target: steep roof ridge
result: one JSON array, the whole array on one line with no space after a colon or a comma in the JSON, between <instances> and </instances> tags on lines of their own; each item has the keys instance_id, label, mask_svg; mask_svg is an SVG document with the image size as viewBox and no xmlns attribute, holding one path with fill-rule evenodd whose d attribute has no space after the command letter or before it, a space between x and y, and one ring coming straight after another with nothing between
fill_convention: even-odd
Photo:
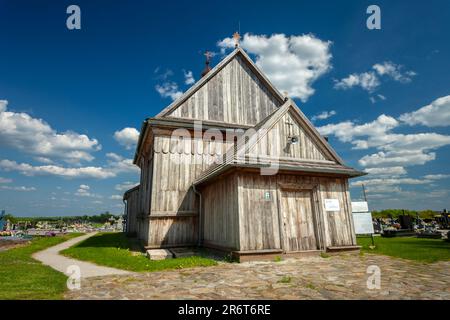
<instances>
[{"instance_id":1,"label":"steep roof ridge","mask_svg":"<svg viewBox=\"0 0 450 320\"><path fill-rule=\"evenodd\" d=\"M197 91L207 82L212 78L230 62L235 56L239 54L243 57L244 61L248 63L253 71L257 74L269 88L272 92L280 101L284 101L284 97L265 75L256 65L248 55L242 48L238 47L229 54L221 61L210 71L206 75L201 78L183 94L179 98L174 101L155 116L156 117L164 117L174 110L193 95Z\"/></svg>"}]
</instances>

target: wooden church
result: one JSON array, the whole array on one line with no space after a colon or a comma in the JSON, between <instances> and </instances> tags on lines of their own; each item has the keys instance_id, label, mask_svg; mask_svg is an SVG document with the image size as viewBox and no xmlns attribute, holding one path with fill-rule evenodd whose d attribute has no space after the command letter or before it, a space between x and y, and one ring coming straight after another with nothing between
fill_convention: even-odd
<instances>
[{"instance_id":1,"label":"wooden church","mask_svg":"<svg viewBox=\"0 0 450 320\"><path fill-rule=\"evenodd\" d=\"M211 70L207 63L201 79L179 98L154 117L145 120L142 126L134 161L141 169L140 185L124 193L127 232L138 237L146 248L162 248L200 246L231 253L240 260L255 258L270 258L284 254L291 255L357 248L351 210L348 179L365 174L347 166L291 99L280 93L239 46Z\"/></svg>"}]
</instances>

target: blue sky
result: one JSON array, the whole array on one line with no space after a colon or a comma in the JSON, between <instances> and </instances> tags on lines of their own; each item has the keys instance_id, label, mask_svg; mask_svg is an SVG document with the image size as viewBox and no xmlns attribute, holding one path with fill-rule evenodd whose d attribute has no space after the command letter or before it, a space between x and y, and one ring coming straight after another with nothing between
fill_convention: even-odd
<instances>
[{"instance_id":1,"label":"blue sky","mask_svg":"<svg viewBox=\"0 0 450 320\"><path fill-rule=\"evenodd\" d=\"M189 71L196 81L203 67L203 50L216 52L211 64L217 64L222 56L221 49L228 53L227 40L239 26L243 37L241 45L273 80L280 71L290 77L274 84L282 91L287 90L308 117L316 117L314 122L321 132L329 136L332 145L348 165L372 172L365 180L372 209L388 208L431 209L439 210L450 206L450 128L450 40L450 1L429 1L422 3L407 1L199 1L193 2L179 1L10 1L0 0L0 208L17 215L55 215L96 214L107 210L119 214L123 209L120 197L126 187L138 181L138 172L129 164L134 152L133 141L136 132L128 128L139 129L144 118L153 116L189 87ZM68 30L66 8L75 3L81 8L81 30ZM366 8L375 3L381 8L381 30L368 30ZM353 199L362 197L358 181L353 181L351 190ZM277 68L272 61L292 61L300 65ZM280 43L288 46L285 51L280 50Z\"/></svg>"}]
</instances>

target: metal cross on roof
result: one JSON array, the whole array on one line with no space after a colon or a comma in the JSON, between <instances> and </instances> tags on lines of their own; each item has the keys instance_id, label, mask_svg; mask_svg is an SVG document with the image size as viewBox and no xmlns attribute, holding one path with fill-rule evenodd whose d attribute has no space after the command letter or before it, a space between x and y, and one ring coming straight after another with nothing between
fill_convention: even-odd
<instances>
[{"instance_id":1,"label":"metal cross on roof","mask_svg":"<svg viewBox=\"0 0 450 320\"><path fill-rule=\"evenodd\" d=\"M205 51L204 56L205 54L206 60L207 64L208 63L210 62L210 58L212 57L212 53L209 51Z\"/></svg>"},{"instance_id":2,"label":"metal cross on roof","mask_svg":"<svg viewBox=\"0 0 450 320\"><path fill-rule=\"evenodd\" d=\"M237 32L236 31L233 35L233 38L235 42L235 47L236 49L239 45L239 44L241 37L239 33Z\"/></svg>"}]
</instances>

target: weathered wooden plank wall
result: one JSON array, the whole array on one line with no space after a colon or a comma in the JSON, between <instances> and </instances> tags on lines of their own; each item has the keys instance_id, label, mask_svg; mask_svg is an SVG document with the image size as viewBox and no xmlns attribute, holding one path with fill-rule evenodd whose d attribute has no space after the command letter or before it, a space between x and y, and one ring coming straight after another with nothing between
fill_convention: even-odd
<instances>
[{"instance_id":1,"label":"weathered wooden plank wall","mask_svg":"<svg viewBox=\"0 0 450 320\"><path fill-rule=\"evenodd\" d=\"M239 227L240 249L242 251L270 249L281 249L280 236L280 230L277 203L277 176L262 176L255 174L240 173L238 177L239 203ZM270 193L270 200L265 199L265 192Z\"/></svg>"},{"instance_id":2,"label":"weathered wooden plank wall","mask_svg":"<svg viewBox=\"0 0 450 320\"><path fill-rule=\"evenodd\" d=\"M285 234L284 242L286 251L297 251L316 250L318 249L318 245L316 237L316 227L315 216L317 215L314 204L313 190L281 190L280 208L282 215L282 223Z\"/></svg>"},{"instance_id":3,"label":"weathered wooden plank wall","mask_svg":"<svg viewBox=\"0 0 450 320\"><path fill-rule=\"evenodd\" d=\"M283 216L287 216L287 225L291 234L297 233L301 237L307 236L307 245L291 245L292 250L305 250L318 249L324 246L347 246L356 244L352 221L347 179L343 178L319 177L296 175L281 174L274 176L261 176L257 173L243 172L238 175L240 250L279 249L286 233L283 229ZM304 231L295 229L293 218L297 218L293 212L298 204L286 199L281 199L283 191L283 185L290 185L298 186L307 185L316 187L317 198L312 194L312 206L316 206L311 210L316 216L314 220L309 217L297 217L307 224L302 224ZM324 200L329 198L338 199L340 204L340 210L336 212L326 212L324 206ZM264 199L265 192L269 192L271 196L270 202ZM278 209L288 211L283 214L283 212L278 216Z\"/></svg>"},{"instance_id":4,"label":"weathered wooden plank wall","mask_svg":"<svg viewBox=\"0 0 450 320\"><path fill-rule=\"evenodd\" d=\"M194 245L197 243L198 233L198 216L168 217L153 217L149 216L149 237L147 243L147 247L161 247L179 245Z\"/></svg>"},{"instance_id":5,"label":"weathered wooden plank wall","mask_svg":"<svg viewBox=\"0 0 450 320\"><path fill-rule=\"evenodd\" d=\"M203 203L203 241L205 245L239 250L239 230L237 178L237 174L232 174L219 179L207 186L201 191Z\"/></svg>"},{"instance_id":6,"label":"weathered wooden plank wall","mask_svg":"<svg viewBox=\"0 0 450 320\"><path fill-rule=\"evenodd\" d=\"M151 211L146 212L152 214L194 212L198 211L196 197L191 187L193 181L205 170L225 153L232 143L217 140L211 141L203 141L199 138L193 138L179 144L189 143L189 146L181 146L177 144L176 139L166 136L156 136L154 147L154 176L151 197Z\"/></svg>"},{"instance_id":7,"label":"weathered wooden plank wall","mask_svg":"<svg viewBox=\"0 0 450 320\"><path fill-rule=\"evenodd\" d=\"M137 231L137 216L138 212L139 196L139 188L136 189L128 193L128 198L126 199L127 203L127 225L126 229L127 233L136 233Z\"/></svg>"},{"instance_id":8,"label":"weathered wooden plank wall","mask_svg":"<svg viewBox=\"0 0 450 320\"><path fill-rule=\"evenodd\" d=\"M154 172L150 191L151 199L145 199L150 205L145 213L150 215L149 246L165 245L169 242L174 243L178 240L183 241L192 238L192 230L197 229L198 199L192 188L192 182L205 170L225 153L233 143L219 139L207 140L192 135L189 139L179 139L166 135L157 135L154 139L154 151L153 162L149 163L153 165L152 173ZM166 236L170 240L165 239L164 232L171 232ZM196 216L190 220L185 215ZM156 221L152 219L158 217ZM181 234L176 235L176 231ZM161 220L164 215L165 219Z\"/></svg>"},{"instance_id":9,"label":"weathered wooden plank wall","mask_svg":"<svg viewBox=\"0 0 450 320\"><path fill-rule=\"evenodd\" d=\"M288 112L274 125L274 127L268 131L266 135L262 137L254 147L250 149L250 154L255 155L262 155L274 157L282 157L296 159L319 160L332 160L326 156L317 145L317 144L311 137ZM298 136L299 140L297 144L292 144L288 147L287 142L289 136Z\"/></svg>"},{"instance_id":10,"label":"weathered wooden plank wall","mask_svg":"<svg viewBox=\"0 0 450 320\"><path fill-rule=\"evenodd\" d=\"M326 246L335 246L354 245L354 231L352 227L351 214L351 210L349 206L348 189L347 179L343 178L319 177L288 175L279 175L278 181L283 183L308 184L317 185L318 189L318 198L321 217L323 221L323 226L325 237L324 239ZM325 211L324 202L325 199L338 199L340 206L340 210L336 212L329 212Z\"/></svg>"},{"instance_id":11,"label":"weathered wooden plank wall","mask_svg":"<svg viewBox=\"0 0 450 320\"><path fill-rule=\"evenodd\" d=\"M254 125L265 118L278 107L282 104L249 68L239 55L238 55L221 70L175 110L170 113L169 116L202 120L211 120L237 124Z\"/></svg>"}]
</instances>

